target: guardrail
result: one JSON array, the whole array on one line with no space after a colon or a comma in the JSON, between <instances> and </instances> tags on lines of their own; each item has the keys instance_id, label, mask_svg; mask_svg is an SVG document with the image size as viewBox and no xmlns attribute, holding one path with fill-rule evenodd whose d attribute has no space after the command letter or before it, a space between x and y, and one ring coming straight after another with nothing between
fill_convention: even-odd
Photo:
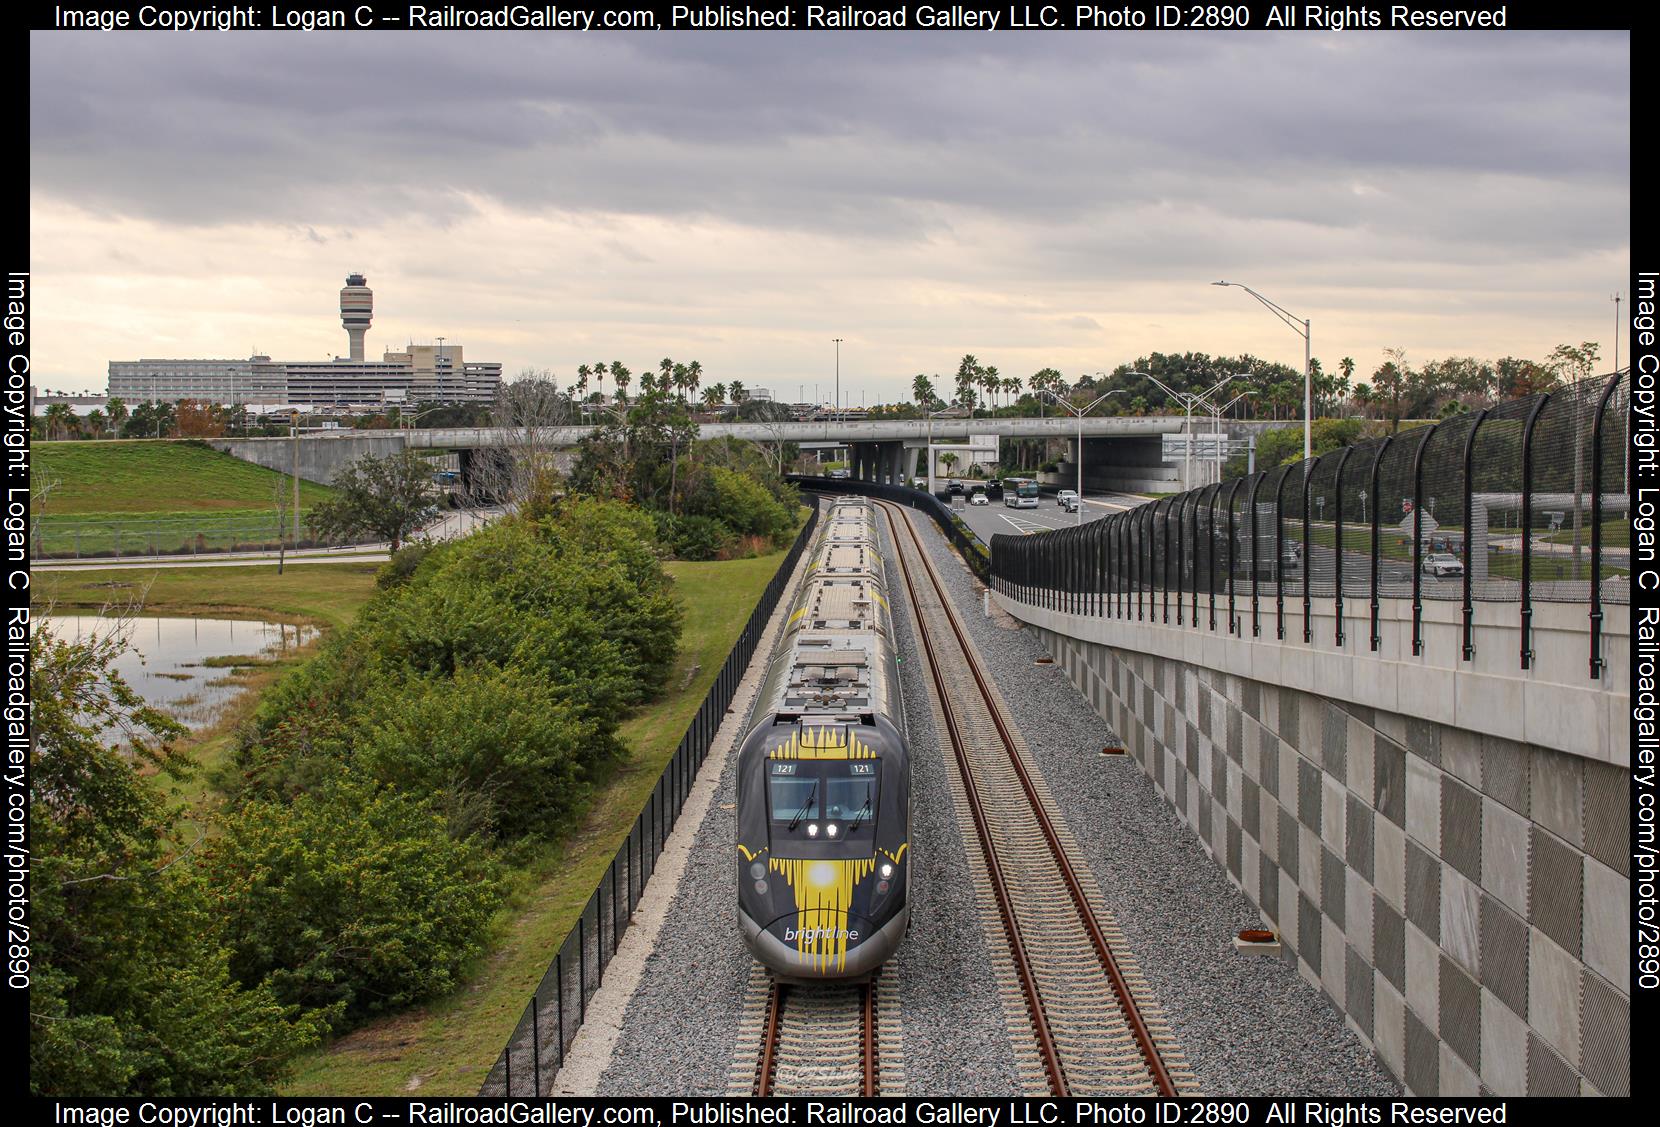
<instances>
[{"instance_id":1,"label":"guardrail","mask_svg":"<svg viewBox=\"0 0 1660 1127\"><path fill-rule=\"evenodd\" d=\"M1248 598L1251 635L1262 635L1265 600L1271 599L1275 637L1285 639L1300 604L1302 641L1313 643L1312 599L1335 599L1335 642L1345 644L1344 599L1368 601L1370 649L1380 648L1380 599L1412 599L1412 654L1423 653L1423 600L1462 600L1462 661L1473 660L1473 605L1480 600L1518 602L1521 669L1532 665L1532 608L1535 601L1587 603L1590 676L1601 677L1603 604L1630 602L1628 370L1601 377L1144 504L1071 530L992 538L992 585L1007 597L1069 613L1172 624L1199 629L1204 595L1204 629L1216 631L1219 599L1226 598L1224 630L1244 636L1243 600ZM1383 514L1398 502L1401 516Z\"/></svg>"},{"instance_id":2,"label":"guardrail","mask_svg":"<svg viewBox=\"0 0 1660 1127\"><path fill-rule=\"evenodd\" d=\"M927 492L903 486L894 486L853 479L835 479L811 475L786 475L786 480L803 488L814 491L878 497L914 508L932 517L977 577L989 583L991 573L991 554L988 548L949 507Z\"/></svg>"},{"instance_id":3,"label":"guardrail","mask_svg":"<svg viewBox=\"0 0 1660 1127\"><path fill-rule=\"evenodd\" d=\"M816 503L798 536L762 595L639 815L592 893L577 922L560 945L479 1092L485 1096L543 1096L586 1017L586 1005L603 980L604 973L656 867L656 863L771 616L819 520Z\"/></svg>"}]
</instances>

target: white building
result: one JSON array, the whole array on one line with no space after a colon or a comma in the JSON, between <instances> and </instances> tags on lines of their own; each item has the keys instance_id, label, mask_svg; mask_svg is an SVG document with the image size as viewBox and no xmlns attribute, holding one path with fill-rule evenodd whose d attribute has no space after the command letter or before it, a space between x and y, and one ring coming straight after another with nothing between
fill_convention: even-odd
<instances>
[{"instance_id":1,"label":"white building","mask_svg":"<svg viewBox=\"0 0 1660 1127\"><path fill-rule=\"evenodd\" d=\"M342 323L348 334L350 357L323 361L275 361L261 354L244 359L147 359L109 362L109 393L130 403L190 399L229 405L290 404L310 406L377 407L390 404L494 402L502 379L500 363L465 362L461 344L410 344L401 350L387 351L379 361L363 360L363 339L372 318L372 293L362 275L352 274L340 296Z\"/></svg>"}]
</instances>

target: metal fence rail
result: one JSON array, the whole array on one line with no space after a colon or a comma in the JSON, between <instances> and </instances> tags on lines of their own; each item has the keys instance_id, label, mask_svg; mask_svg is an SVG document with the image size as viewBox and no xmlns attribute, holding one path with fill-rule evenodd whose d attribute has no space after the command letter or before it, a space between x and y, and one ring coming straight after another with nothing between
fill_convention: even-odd
<instances>
[{"instance_id":1,"label":"metal fence rail","mask_svg":"<svg viewBox=\"0 0 1660 1127\"><path fill-rule=\"evenodd\" d=\"M808 490L876 497L912 507L932 517L977 577L989 583L991 575L991 555L987 546L958 518L950 507L925 491L903 486L895 486L852 479L834 479L810 475L786 475L786 480Z\"/></svg>"},{"instance_id":2,"label":"metal fence rail","mask_svg":"<svg viewBox=\"0 0 1660 1127\"><path fill-rule=\"evenodd\" d=\"M1335 600L1335 642L1345 644L1345 600L1363 600L1368 612L1367 644L1379 649L1381 599L1412 600L1412 653L1422 653L1425 599L1462 601L1462 660L1473 659L1473 606L1478 601L1518 602L1521 668L1531 666L1533 603L1540 601L1587 603L1591 677L1600 677L1602 605L1630 601L1629 369L1341 449L1316 458L1178 494L1074 528L1028 536L997 534L991 542L991 584L1008 598L1065 612L1229 632L1314 642L1314 598Z\"/></svg>"},{"instance_id":3,"label":"metal fence rail","mask_svg":"<svg viewBox=\"0 0 1660 1127\"><path fill-rule=\"evenodd\" d=\"M577 922L558 949L481 1088L480 1096L539 1096L545 1094L586 1016L586 1007L629 924L661 852L771 616L818 521L817 503L755 608L635 822L590 897Z\"/></svg>"}]
</instances>

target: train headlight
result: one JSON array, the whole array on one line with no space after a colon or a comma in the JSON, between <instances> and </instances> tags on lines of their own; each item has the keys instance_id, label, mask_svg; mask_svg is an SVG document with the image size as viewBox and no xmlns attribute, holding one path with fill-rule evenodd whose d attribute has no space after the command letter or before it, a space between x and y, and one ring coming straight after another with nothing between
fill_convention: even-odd
<instances>
[{"instance_id":1,"label":"train headlight","mask_svg":"<svg viewBox=\"0 0 1660 1127\"><path fill-rule=\"evenodd\" d=\"M832 823L831 824L827 824L826 831L828 837L833 839L838 835L838 828L836 824Z\"/></svg>"},{"instance_id":2,"label":"train headlight","mask_svg":"<svg viewBox=\"0 0 1660 1127\"><path fill-rule=\"evenodd\" d=\"M891 877L893 873L893 865L884 862L880 867L880 876L885 880Z\"/></svg>"},{"instance_id":3,"label":"train headlight","mask_svg":"<svg viewBox=\"0 0 1660 1127\"><path fill-rule=\"evenodd\" d=\"M816 823L809 823L807 827L807 833L810 838L818 836L818 827Z\"/></svg>"},{"instance_id":4,"label":"train headlight","mask_svg":"<svg viewBox=\"0 0 1660 1127\"><path fill-rule=\"evenodd\" d=\"M760 882L766 875L766 868L765 864L757 861L750 867L751 877Z\"/></svg>"}]
</instances>

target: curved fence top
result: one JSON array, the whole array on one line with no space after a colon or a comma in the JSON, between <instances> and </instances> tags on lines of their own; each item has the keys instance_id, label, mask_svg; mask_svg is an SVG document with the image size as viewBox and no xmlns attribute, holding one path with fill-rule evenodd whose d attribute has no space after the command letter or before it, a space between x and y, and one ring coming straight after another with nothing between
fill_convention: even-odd
<instances>
[{"instance_id":1,"label":"curved fence top","mask_svg":"<svg viewBox=\"0 0 1660 1127\"><path fill-rule=\"evenodd\" d=\"M1473 654L1472 624L1476 603L1518 603L1521 668L1532 665L1532 610L1535 602L1586 603L1591 677L1601 676L1603 605L1630 602L1629 370L1404 430L1309 459L1162 498L1075 528L1026 536L999 534L991 541L991 583L1013 599L1081 614L1142 619L1156 613L1168 624L1217 629L1218 614L1229 631L1241 631L1246 599L1253 636L1261 636L1264 602L1272 600L1274 635L1313 642L1310 607L1313 598L1337 599L1336 642L1345 643L1344 599L1369 606L1369 646L1378 649L1381 600L1412 600L1412 653L1423 652L1422 611L1427 600L1458 600L1462 607L1464 661Z\"/></svg>"}]
</instances>

